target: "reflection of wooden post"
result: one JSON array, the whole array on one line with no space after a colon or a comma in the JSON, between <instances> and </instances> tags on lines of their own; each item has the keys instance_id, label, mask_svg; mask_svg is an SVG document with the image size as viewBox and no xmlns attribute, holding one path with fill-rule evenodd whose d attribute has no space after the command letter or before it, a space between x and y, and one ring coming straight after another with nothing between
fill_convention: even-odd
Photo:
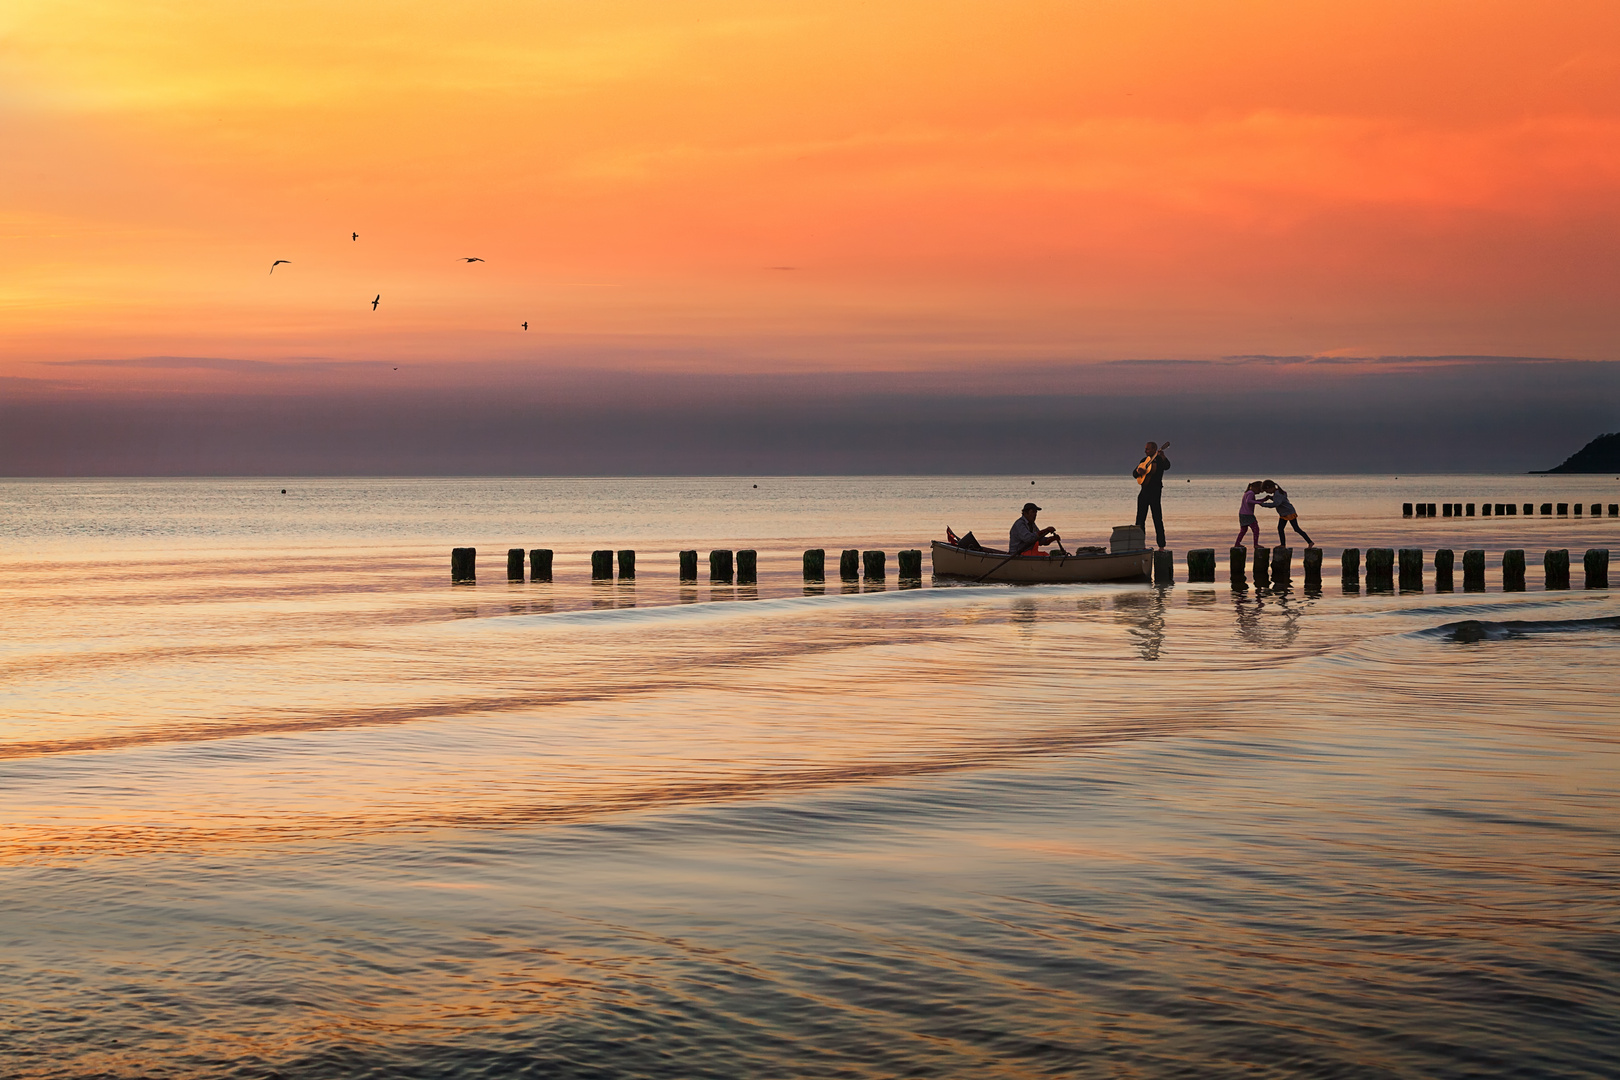
<instances>
[{"instance_id":1,"label":"reflection of wooden post","mask_svg":"<svg viewBox=\"0 0 1620 1080\"><path fill-rule=\"evenodd\" d=\"M1464 591L1485 591L1485 552L1481 549L1468 549L1463 553Z\"/></svg>"},{"instance_id":2,"label":"reflection of wooden post","mask_svg":"<svg viewBox=\"0 0 1620 1080\"><path fill-rule=\"evenodd\" d=\"M1546 550L1544 557L1544 588L1549 589L1567 589L1569 585L1569 557L1567 549Z\"/></svg>"},{"instance_id":3,"label":"reflection of wooden post","mask_svg":"<svg viewBox=\"0 0 1620 1080\"><path fill-rule=\"evenodd\" d=\"M1261 546L1255 546L1254 553L1253 569L1255 582L1258 587L1266 587L1270 585L1270 559L1271 549Z\"/></svg>"},{"instance_id":4,"label":"reflection of wooden post","mask_svg":"<svg viewBox=\"0 0 1620 1080\"><path fill-rule=\"evenodd\" d=\"M1394 586L1394 549L1382 548L1375 548L1367 550L1366 561L1366 577L1369 590L1392 590Z\"/></svg>"},{"instance_id":5,"label":"reflection of wooden post","mask_svg":"<svg viewBox=\"0 0 1620 1080\"><path fill-rule=\"evenodd\" d=\"M592 580L611 580L613 576L613 551L608 549L601 549L592 551Z\"/></svg>"},{"instance_id":6,"label":"reflection of wooden post","mask_svg":"<svg viewBox=\"0 0 1620 1080\"><path fill-rule=\"evenodd\" d=\"M1288 584L1291 579L1291 571L1292 549L1288 547L1277 547L1271 550L1271 577L1274 586L1282 586Z\"/></svg>"},{"instance_id":7,"label":"reflection of wooden post","mask_svg":"<svg viewBox=\"0 0 1620 1080\"><path fill-rule=\"evenodd\" d=\"M684 582L696 582L698 575L697 569L698 561L698 552L694 550L681 550L679 554L679 581Z\"/></svg>"},{"instance_id":8,"label":"reflection of wooden post","mask_svg":"<svg viewBox=\"0 0 1620 1080\"><path fill-rule=\"evenodd\" d=\"M922 552L918 549L907 549L897 552L897 561L898 577L907 580L920 580L922 576Z\"/></svg>"},{"instance_id":9,"label":"reflection of wooden post","mask_svg":"<svg viewBox=\"0 0 1620 1080\"><path fill-rule=\"evenodd\" d=\"M476 582L476 549L471 547L459 547L452 550L451 572L453 582Z\"/></svg>"},{"instance_id":10,"label":"reflection of wooden post","mask_svg":"<svg viewBox=\"0 0 1620 1080\"><path fill-rule=\"evenodd\" d=\"M883 581L886 576L886 553L879 550L874 551L866 551L862 553L864 578L869 581Z\"/></svg>"},{"instance_id":11,"label":"reflection of wooden post","mask_svg":"<svg viewBox=\"0 0 1620 1080\"><path fill-rule=\"evenodd\" d=\"M1229 549L1229 570L1231 585L1239 587L1246 586L1247 582L1246 568L1247 556L1247 548L1240 546L1235 546Z\"/></svg>"},{"instance_id":12,"label":"reflection of wooden post","mask_svg":"<svg viewBox=\"0 0 1620 1080\"><path fill-rule=\"evenodd\" d=\"M1525 558L1523 549L1511 549L1503 552L1502 564L1503 586L1504 591L1525 591Z\"/></svg>"},{"instance_id":13,"label":"reflection of wooden post","mask_svg":"<svg viewBox=\"0 0 1620 1080\"><path fill-rule=\"evenodd\" d=\"M1609 549L1588 549L1584 554L1585 587L1589 589L1596 588L1608 588Z\"/></svg>"},{"instance_id":14,"label":"reflection of wooden post","mask_svg":"<svg viewBox=\"0 0 1620 1080\"><path fill-rule=\"evenodd\" d=\"M1438 549L1435 554L1434 560L1435 578L1435 587L1437 591L1453 592L1454 584L1454 571L1455 555L1452 549Z\"/></svg>"},{"instance_id":15,"label":"reflection of wooden post","mask_svg":"<svg viewBox=\"0 0 1620 1080\"><path fill-rule=\"evenodd\" d=\"M634 580L636 576L636 554L634 550L622 549L617 552L618 575L621 580Z\"/></svg>"},{"instance_id":16,"label":"reflection of wooden post","mask_svg":"<svg viewBox=\"0 0 1620 1080\"><path fill-rule=\"evenodd\" d=\"M552 573L553 553L552 549L531 549L529 553L530 571L530 582L541 581L548 582L552 580Z\"/></svg>"},{"instance_id":17,"label":"reflection of wooden post","mask_svg":"<svg viewBox=\"0 0 1620 1080\"><path fill-rule=\"evenodd\" d=\"M753 549L742 549L736 552L736 575L738 584L757 584L757 552Z\"/></svg>"},{"instance_id":18,"label":"reflection of wooden post","mask_svg":"<svg viewBox=\"0 0 1620 1080\"><path fill-rule=\"evenodd\" d=\"M733 563L733 552L728 549L711 550L710 557L710 583L732 583L734 578Z\"/></svg>"},{"instance_id":19,"label":"reflection of wooden post","mask_svg":"<svg viewBox=\"0 0 1620 1080\"><path fill-rule=\"evenodd\" d=\"M1306 588L1321 588L1321 571L1323 559L1323 550L1318 547L1307 547L1303 553L1303 564L1305 584Z\"/></svg>"},{"instance_id":20,"label":"reflection of wooden post","mask_svg":"<svg viewBox=\"0 0 1620 1080\"><path fill-rule=\"evenodd\" d=\"M1198 582L1215 582L1215 549L1195 549L1188 552L1187 558L1188 578L1189 583Z\"/></svg>"},{"instance_id":21,"label":"reflection of wooden post","mask_svg":"<svg viewBox=\"0 0 1620 1080\"><path fill-rule=\"evenodd\" d=\"M511 581L524 582L524 548L513 548L508 550L507 557L507 579Z\"/></svg>"},{"instance_id":22,"label":"reflection of wooden post","mask_svg":"<svg viewBox=\"0 0 1620 1080\"><path fill-rule=\"evenodd\" d=\"M859 580L860 552L856 549L845 549L841 551L840 564L840 576L842 581L850 582Z\"/></svg>"},{"instance_id":23,"label":"reflection of wooden post","mask_svg":"<svg viewBox=\"0 0 1620 1080\"><path fill-rule=\"evenodd\" d=\"M1173 552L1163 549L1158 549L1153 552L1153 583L1158 586L1168 586L1174 584L1174 563Z\"/></svg>"},{"instance_id":24,"label":"reflection of wooden post","mask_svg":"<svg viewBox=\"0 0 1620 1080\"><path fill-rule=\"evenodd\" d=\"M1361 549L1347 548L1342 550L1341 559L1341 577L1343 585L1359 587L1361 575Z\"/></svg>"},{"instance_id":25,"label":"reflection of wooden post","mask_svg":"<svg viewBox=\"0 0 1620 1080\"><path fill-rule=\"evenodd\" d=\"M825 578L825 549L809 549L804 552L803 561L803 572L804 580L808 582L823 582Z\"/></svg>"},{"instance_id":26,"label":"reflection of wooden post","mask_svg":"<svg viewBox=\"0 0 1620 1080\"><path fill-rule=\"evenodd\" d=\"M1423 591L1423 549L1406 548L1399 550L1399 586L1402 591Z\"/></svg>"}]
</instances>

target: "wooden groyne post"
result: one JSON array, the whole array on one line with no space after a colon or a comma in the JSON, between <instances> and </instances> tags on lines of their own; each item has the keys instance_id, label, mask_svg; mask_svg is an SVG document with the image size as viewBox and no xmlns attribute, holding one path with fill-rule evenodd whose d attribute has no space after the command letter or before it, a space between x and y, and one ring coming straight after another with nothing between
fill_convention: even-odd
<instances>
[{"instance_id":1,"label":"wooden groyne post","mask_svg":"<svg viewBox=\"0 0 1620 1080\"><path fill-rule=\"evenodd\" d=\"M728 549L711 550L710 557L710 583L720 583L731 584L734 580L733 552Z\"/></svg>"},{"instance_id":2,"label":"wooden groyne post","mask_svg":"<svg viewBox=\"0 0 1620 1080\"><path fill-rule=\"evenodd\" d=\"M825 581L825 549L809 549L804 552L803 561L803 577L806 582L820 583Z\"/></svg>"},{"instance_id":3,"label":"wooden groyne post","mask_svg":"<svg viewBox=\"0 0 1620 1080\"><path fill-rule=\"evenodd\" d=\"M1387 548L1370 548L1366 554L1366 578L1368 590L1387 591L1394 589L1394 568L1395 550Z\"/></svg>"},{"instance_id":4,"label":"wooden groyne post","mask_svg":"<svg viewBox=\"0 0 1620 1080\"><path fill-rule=\"evenodd\" d=\"M886 576L886 553L880 550L871 550L862 552L863 568L863 575L866 581L883 581Z\"/></svg>"},{"instance_id":5,"label":"wooden groyne post","mask_svg":"<svg viewBox=\"0 0 1620 1080\"><path fill-rule=\"evenodd\" d=\"M458 547L452 549L451 566L452 583L472 583L476 581L476 549L471 547Z\"/></svg>"},{"instance_id":6,"label":"wooden groyne post","mask_svg":"<svg viewBox=\"0 0 1620 1080\"><path fill-rule=\"evenodd\" d=\"M1268 587L1270 583L1270 559L1271 549L1257 545L1254 550L1253 566L1254 580L1257 587Z\"/></svg>"},{"instance_id":7,"label":"wooden groyne post","mask_svg":"<svg viewBox=\"0 0 1620 1080\"><path fill-rule=\"evenodd\" d=\"M1323 550L1318 547L1309 547L1304 550L1302 559L1304 572L1304 581L1306 589L1321 589L1321 574L1323 559Z\"/></svg>"},{"instance_id":8,"label":"wooden groyne post","mask_svg":"<svg viewBox=\"0 0 1620 1080\"><path fill-rule=\"evenodd\" d=\"M1341 559L1341 584L1346 587L1354 587L1359 588L1361 577L1361 550L1354 548L1347 548L1342 550Z\"/></svg>"},{"instance_id":9,"label":"wooden groyne post","mask_svg":"<svg viewBox=\"0 0 1620 1080\"><path fill-rule=\"evenodd\" d=\"M1567 549L1554 549L1545 551L1543 560L1544 572L1544 588L1549 589L1569 589L1569 554Z\"/></svg>"},{"instance_id":10,"label":"wooden groyne post","mask_svg":"<svg viewBox=\"0 0 1620 1080\"><path fill-rule=\"evenodd\" d=\"M1170 586L1174 584L1174 559L1173 552L1165 549L1161 549L1153 551L1153 584L1157 586Z\"/></svg>"},{"instance_id":11,"label":"wooden groyne post","mask_svg":"<svg viewBox=\"0 0 1620 1080\"><path fill-rule=\"evenodd\" d=\"M1609 549L1588 549L1584 554L1585 587L1589 589L1598 588L1608 589Z\"/></svg>"},{"instance_id":12,"label":"wooden groyne post","mask_svg":"<svg viewBox=\"0 0 1620 1080\"><path fill-rule=\"evenodd\" d=\"M1271 556L1271 577L1273 585L1277 587L1283 587L1291 583L1292 551L1291 547L1277 547L1272 549Z\"/></svg>"},{"instance_id":13,"label":"wooden groyne post","mask_svg":"<svg viewBox=\"0 0 1620 1080\"><path fill-rule=\"evenodd\" d=\"M1214 582L1216 567L1215 548L1190 550L1187 555L1188 583Z\"/></svg>"},{"instance_id":14,"label":"wooden groyne post","mask_svg":"<svg viewBox=\"0 0 1620 1080\"><path fill-rule=\"evenodd\" d=\"M524 582L525 578L525 551L521 548L513 548L508 550L507 557L507 577L508 581Z\"/></svg>"},{"instance_id":15,"label":"wooden groyne post","mask_svg":"<svg viewBox=\"0 0 1620 1080\"><path fill-rule=\"evenodd\" d=\"M679 554L679 582L696 582L698 577L698 550L681 550Z\"/></svg>"},{"instance_id":16,"label":"wooden groyne post","mask_svg":"<svg viewBox=\"0 0 1620 1080\"><path fill-rule=\"evenodd\" d=\"M1469 549L1464 551L1463 560L1464 590L1469 592L1484 591L1485 587L1485 552L1481 549Z\"/></svg>"},{"instance_id":17,"label":"wooden groyne post","mask_svg":"<svg viewBox=\"0 0 1620 1080\"><path fill-rule=\"evenodd\" d=\"M1424 553L1421 548L1404 548L1399 550L1399 587L1401 591L1423 591L1423 559Z\"/></svg>"},{"instance_id":18,"label":"wooden groyne post","mask_svg":"<svg viewBox=\"0 0 1620 1080\"><path fill-rule=\"evenodd\" d=\"M552 581L553 549L531 549L529 553L530 573L530 582L548 582Z\"/></svg>"},{"instance_id":19,"label":"wooden groyne post","mask_svg":"<svg viewBox=\"0 0 1620 1080\"><path fill-rule=\"evenodd\" d=\"M1245 588L1247 584L1247 576L1246 571L1248 551L1246 547L1234 546L1229 549L1229 565L1230 583L1235 588Z\"/></svg>"},{"instance_id":20,"label":"wooden groyne post","mask_svg":"<svg viewBox=\"0 0 1620 1080\"><path fill-rule=\"evenodd\" d=\"M1435 576L1435 587L1437 591L1449 592L1454 590L1454 576L1455 554L1452 549L1440 549L1435 552L1434 562Z\"/></svg>"},{"instance_id":21,"label":"wooden groyne post","mask_svg":"<svg viewBox=\"0 0 1620 1080\"><path fill-rule=\"evenodd\" d=\"M593 550L591 557L592 575L592 580L613 580L613 551L609 549Z\"/></svg>"},{"instance_id":22,"label":"wooden groyne post","mask_svg":"<svg viewBox=\"0 0 1620 1080\"><path fill-rule=\"evenodd\" d=\"M840 552L840 579L845 582L854 582L859 580L860 570L860 551L856 549L845 549Z\"/></svg>"},{"instance_id":23,"label":"wooden groyne post","mask_svg":"<svg viewBox=\"0 0 1620 1080\"><path fill-rule=\"evenodd\" d=\"M622 549L617 552L618 575L621 580L634 580L636 576L636 554L634 550L628 549Z\"/></svg>"},{"instance_id":24,"label":"wooden groyne post","mask_svg":"<svg viewBox=\"0 0 1620 1080\"><path fill-rule=\"evenodd\" d=\"M1503 586L1504 591L1525 591L1525 558L1523 549L1511 549L1503 552L1502 566Z\"/></svg>"},{"instance_id":25,"label":"wooden groyne post","mask_svg":"<svg viewBox=\"0 0 1620 1080\"><path fill-rule=\"evenodd\" d=\"M903 580L909 580L920 581L922 577L922 553L920 549L906 549L897 552L897 565L898 577Z\"/></svg>"},{"instance_id":26,"label":"wooden groyne post","mask_svg":"<svg viewBox=\"0 0 1620 1080\"><path fill-rule=\"evenodd\" d=\"M738 584L757 584L758 577L757 570L757 553L755 549L741 549L736 552L736 578Z\"/></svg>"}]
</instances>

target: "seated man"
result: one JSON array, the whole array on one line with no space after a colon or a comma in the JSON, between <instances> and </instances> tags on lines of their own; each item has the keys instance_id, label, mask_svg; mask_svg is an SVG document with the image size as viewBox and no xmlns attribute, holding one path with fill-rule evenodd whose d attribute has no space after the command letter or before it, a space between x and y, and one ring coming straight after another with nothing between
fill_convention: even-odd
<instances>
[{"instance_id":1,"label":"seated man","mask_svg":"<svg viewBox=\"0 0 1620 1080\"><path fill-rule=\"evenodd\" d=\"M1009 535L1009 549L1009 555L1040 554L1039 547L1043 543L1060 540L1054 527L1037 527L1036 522L1036 515L1042 509L1031 501L1024 505L1021 516L1012 525Z\"/></svg>"}]
</instances>

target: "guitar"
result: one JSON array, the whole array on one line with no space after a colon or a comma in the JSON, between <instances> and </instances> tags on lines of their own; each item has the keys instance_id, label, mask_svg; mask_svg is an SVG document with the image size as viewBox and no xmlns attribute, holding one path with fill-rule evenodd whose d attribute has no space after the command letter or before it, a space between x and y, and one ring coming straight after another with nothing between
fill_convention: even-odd
<instances>
[{"instance_id":1,"label":"guitar","mask_svg":"<svg viewBox=\"0 0 1620 1080\"><path fill-rule=\"evenodd\" d=\"M1154 459L1168 449L1170 442L1166 442L1159 446L1154 455L1145 457L1135 471L1137 472L1136 481L1140 487L1151 473L1150 467Z\"/></svg>"}]
</instances>

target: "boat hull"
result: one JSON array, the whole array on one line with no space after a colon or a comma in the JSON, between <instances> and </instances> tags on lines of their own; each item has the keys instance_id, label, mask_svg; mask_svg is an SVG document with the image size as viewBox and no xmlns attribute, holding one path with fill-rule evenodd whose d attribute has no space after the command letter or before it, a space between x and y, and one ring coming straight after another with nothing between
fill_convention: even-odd
<instances>
[{"instance_id":1,"label":"boat hull","mask_svg":"<svg viewBox=\"0 0 1620 1080\"><path fill-rule=\"evenodd\" d=\"M932 545L932 568L935 575L998 583L1077 583L1142 580L1151 578L1153 552L1149 549L1114 553L1008 557L1005 553L972 551L935 540Z\"/></svg>"}]
</instances>

